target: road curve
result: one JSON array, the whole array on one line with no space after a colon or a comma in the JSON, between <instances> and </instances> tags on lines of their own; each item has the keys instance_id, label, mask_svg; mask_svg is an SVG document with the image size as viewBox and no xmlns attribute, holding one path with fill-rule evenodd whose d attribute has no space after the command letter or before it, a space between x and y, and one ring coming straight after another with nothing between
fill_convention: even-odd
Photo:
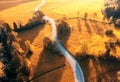
<instances>
[{"instance_id":1,"label":"road curve","mask_svg":"<svg viewBox=\"0 0 120 82\"><path fill-rule=\"evenodd\" d=\"M52 30L52 35L56 42L56 44L59 49L64 56L66 58L70 65L72 69L74 74L75 82L84 82L84 78L82 70L80 66L73 56L63 47L57 37L57 29L56 24L54 20L55 19L50 18L47 16L43 16L43 18L44 20L49 22L51 24ZM45 1L43 0L42 0L42 4L38 5L35 9L35 12L38 11L39 8L43 5L44 5Z\"/></svg>"},{"instance_id":2,"label":"road curve","mask_svg":"<svg viewBox=\"0 0 120 82\"><path fill-rule=\"evenodd\" d=\"M45 3L45 0L42 0L42 3L35 8L35 12L37 12L41 6L42 7Z\"/></svg>"}]
</instances>

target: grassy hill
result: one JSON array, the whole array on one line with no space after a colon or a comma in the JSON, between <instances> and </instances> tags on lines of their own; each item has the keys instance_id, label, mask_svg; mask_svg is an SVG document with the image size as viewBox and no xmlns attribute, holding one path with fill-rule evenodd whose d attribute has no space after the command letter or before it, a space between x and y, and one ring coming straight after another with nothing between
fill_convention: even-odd
<instances>
[{"instance_id":1,"label":"grassy hill","mask_svg":"<svg viewBox=\"0 0 120 82\"><path fill-rule=\"evenodd\" d=\"M112 24L105 24L106 21L102 21L103 17L100 10L104 8L104 0L76 0L78 1L72 0L46 0L46 1L45 5L41 8L41 11L45 13L44 14L49 16L54 19L58 20L63 19L71 26L71 32L70 36L61 40L62 44L66 47L79 62L83 70L86 82L98 82L98 81L102 82L111 81L112 77L114 81L118 81L117 72L118 74L120 66L119 62L111 62L107 60L99 60L97 57L105 55L106 51L105 42L109 42L109 40L115 41L113 40L119 39L120 34L118 29L115 29L114 25ZM41 25L36 28L31 29L27 31L24 31L18 34L18 35L23 41L28 40L32 43L31 44L35 47L35 49L30 59L30 60L32 64L33 71L31 73L31 77L35 77L41 75L33 82L74 82L74 78L73 73L68 62L63 58L65 57L61 56L52 53L43 49L43 38L47 36L52 38L51 31L51 26L48 24L44 24L46 25ZM14 21L18 24L22 23L23 25L27 23L28 19L32 17L34 12L34 8L39 4L40 4L40 0L35 0L35 1L24 3L18 4L14 6L9 7L0 11L0 19L8 22L12 26L14 25L12 25ZM120 49L120 47L115 45L115 48L110 50L113 57L119 58L120 57L119 53ZM113 31L113 35L112 36L108 36L105 34L107 29L108 30L112 30ZM94 56L93 58L89 57L91 58L86 57L81 59L81 55L87 55ZM58 69L45 74L45 72L56 68L57 67L61 67ZM82 19L80 18L87 18L87 20ZM90 21L92 20L96 20L97 21Z\"/></svg>"}]
</instances>

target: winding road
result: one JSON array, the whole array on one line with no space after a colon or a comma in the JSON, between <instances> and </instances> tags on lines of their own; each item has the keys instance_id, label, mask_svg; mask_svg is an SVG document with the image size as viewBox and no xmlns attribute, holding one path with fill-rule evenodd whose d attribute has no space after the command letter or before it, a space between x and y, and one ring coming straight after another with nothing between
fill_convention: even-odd
<instances>
[{"instance_id":1,"label":"winding road","mask_svg":"<svg viewBox=\"0 0 120 82\"><path fill-rule=\"evenodd\" d=\"M59 49L64 56L66 58L70 65L72 69L74 74L75 82L84 82L84 76L82 70L80 66L73 56L63 47L57 37L57 32L56 27L57 29L54 19L50 18L47 16L43 16L43 18L44 20L49 22L52 28L52 35L56 42L56 44ZM41 6L42 7L45 3L45 0L42 0L42 3L35 8L35 12L37 12Z\"/></svg>"}]
</instances>

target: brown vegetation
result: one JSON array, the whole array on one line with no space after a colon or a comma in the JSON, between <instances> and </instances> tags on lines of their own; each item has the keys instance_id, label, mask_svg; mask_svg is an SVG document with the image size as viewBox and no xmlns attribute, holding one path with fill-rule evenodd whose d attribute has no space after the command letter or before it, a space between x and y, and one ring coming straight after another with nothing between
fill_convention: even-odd
<instances>
[{"instance_id":1,"label":"brown vegetation","mask_svg":"<svg viewBox=\"0 0 120 82\"><path fill-rule=\"evenodd\" d=\"M66 25L71 25L72 29L67 33L66 27L64 28L59 28L59 32L58 34L60 38L59 38L67 50L68 49L74 57L75 56L82 68L85 77L85 81L88 82L117 82L118 78L117 74L119 73L120 64L119 60L120 56L119 54L120 50L119 44L120 44L119 38L120 34L118 29L114 29L114 28L113 24L109 24L105 21L107 20L102 20L103 16L101 13L101 9L103 9L103 4L104 0L88 0L77 0L79 1L71 0L66 1L56 0L48 0L44 6L40 9L45 12L44 13L50 17L55 19L57 18L61 18L62 15L65 15L64 20L65 18L65 22L67 21L67 24L61 24L63 22L59 21L58 23L60 23L60 27L64 27ZM64 57L61 57L57 55L59 54L54 55L54 53L50 51L55 49L48 46L54 46L54 41L50 38L51 36L51 28L49 24L45 24L44 26L38 26L37 28L33 28L35 26L30 24L27 26L31 25L33 29L26 31L19 33L19 34L24 40L19 42L23 44L19 46L23 48L20 50L18 46L17 49L18 51L23 53L23 55L29 59L29 57L32 64L32 67L34 70L32 74L32 77L38 77L33 80L35 82L74 82L74 77L70 66L69 65L68 67L69 63L65 63L65 61ZM24 27L28 22L33 22L33 20L27 20L32 16L34 8L38 4L39 0L35 0L35 2L28 3L23 5L21 4L12 8L12 7L3 11L1 11L0 15L2 19L7 21L11 23L12 24L14 20L15 22L14 26L15 28ZM35 50L32 51L34 55L30 55L32 49L25 49L31 46L25 46L24 41L25 40L29 40L30 40L33 45L35 46ZM20 74L16 75L21 78L26 78L23 74L27 75L29 72L28 66L24 70L28 69L25 73ZM17 63L18 61L18 68L19 66L19 57L15 56L17 57L13 59ZM3 62L7 62L9 61L4 58L1 59L5 61ZM29 54L25 56L25 52L29 52ZM20 59L23 59L25 62L28 59L24 60L20 55ZM76 12L79 12L77 18L76 16ZM19 71L24 72L20 70L25 68L20 68ZM23 21L21 22L18 25L18 21ZM66 17L70 17L70 20L67 20L68 18ZM65 64L64 68L60 66L64 65ZM45 39L46 34L48 37ZM45 45L47 49L44 49ZM23 66L24 67L25 64L22 64ZM60 69L56 68L60 67ZM29 44L29 41L28 43L25 44ZM23 49L24 52L22 52ZM60 3L58 4L55 3ZM93 12L98 12L96 13ZM118 22L120 21L115 21ZM60 29L65 29L63 30Z\"/></svg>"},{"instance_id":2,"label":"brown vegetation","mask_svg":"<svg viewBox=\"0 0 120 82\"><path fill-rule=\"evenodd\" d=\"M59 49L58 49L55 41L47 37L44 37L43 42L44 49L51 51L49 52L60 54L60 53Z\"/></svg>"},{"instance_id":3,"label":"brown vegetation","mask_svg":"<svg viewBox=\"0 0 120 82\"><path fill-rule=\"evenodd\" d=\"M37 26L45 23L45 21L42 17L45 15L40 11L36 11L38 12L35 12L33 17L29 19L28 20L28 24L27 22L24 26L20 23L18 26L14 21L13 23L14 31L18 31L16 32L20 31L18 32L26 30L33 28Z\"/></svg>"},{"instance_id":4,"label":"brown vegetation","mask_svg":"<svg viewBox=\"0 0 120 82\"><path fill-rule=\"evenodd\" d=\"M62 39L69 36L71 32L69 24L65 21L63 20L59 21L57 23L57 35L59 39Z\"/></svg>"},{"instance_id":5,"label":"brown vegetation","mask_svg":"<svg viewBox=\"0 0 120 82\"><path fill-rule=\"evenodd\" d=\"M20 46L19 41L16 36L14 32L11 29L11 28L8 23L3 23L0 27L0 45L1 43L0 50L0 61L6 66L4 67L5 73L4 71L5 75L5 76L1 78L1 81L7 82L5 81L14 82L12 81L17 82L21 81L19 82L27 81L29 80L29 76L31 69L31 61L30 63L28 56L27 58L28 53L30 56L29 52L31 52L30 47L26 47L28 48L26 50L28 51L24 51ZM27 43L26 46L28 45Z\"/></svg>"}]
</instances>

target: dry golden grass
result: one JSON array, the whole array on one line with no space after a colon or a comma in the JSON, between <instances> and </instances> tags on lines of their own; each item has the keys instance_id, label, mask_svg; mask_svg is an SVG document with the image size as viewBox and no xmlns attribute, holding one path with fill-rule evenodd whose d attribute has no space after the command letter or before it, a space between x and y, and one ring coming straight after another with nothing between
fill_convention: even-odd
<instances>
[{"instance_id":1,"label":"dry golden grass","mask_svg":"<svg viewBox=\"0 0 120 82\"><path fill-rule=\"evenodd\" d=\"M34 9L37 3L37 1L33 1L35 2L31 2L23 4L22 4L15 6L9 8L1 11L0 15L1 19L5 20L6 21L12 25L13 21L17 22L17 24L18 24L22 23L23 25L27 23L29 18L31 18L31 17L33 14Z\"/></svg>"},{"instance_id":2,"label":"dry golden grass","mask_svg":"<svg viewBox=\"0 0 120 82\"><path fill-rule=\"evenodd\" d=\"M31 77L38 74L35 74L43 71L42 70L52 67L54 67L55 63L60 63L60 65L62 60L62 63L66 63L67 66L44 76L37 79L43 82L47 82L49 80L50 82L54 81L67 82L74 82L74 79L72 71L68 63L68 62L65 61L63 57L60 57L56 55L52 54L48 52L44 52L43 45L43 39L45 36L52 37L51 32L51 28L49 24L44 25L46 26L39 26L28 31L23 32L17 35L23 39L23 41L28 40L30 40L32 44L35 48L33 54L30 59L32 63L33 70L35 70L31 73ZM85 21L80 19L72 19L67 21L72 27L72 32L66 43L63 42L63 43L68 50L75 56L77 52L81 53L90 54L96 56L103 55L106 51L105 45L104 43L110 39L111 39L111 37L107 37L105 34L106 29L112 29L117 38L120 39L119 37L120 35L119 30L114 29L114 27L112 24L111 26L99 23L93 23L89 21L88 20L85 24ZM87 18L94 19L100 21L102 21L103 16L102 15L100 10L104 8L103 3L104 5L104 0L58 0L46 0L46 3L41 9L44 13L52 18L57 19L61 18L62 16L66 16L66 18L78 17L84 17L85 13L89 14ZM40 0L35 0L35 1L22 4L0 11L0 18L10 23L12 27L12 23L15 21L18 25L21 21L22 24L26 24L29 18L33 15L34 9L40 2ZM92 69L92 70L90 78L95 76L96 78L97 73L94 69L91 68L95 65L93 65L94 61L93 60L89 60L91 61L86 63L87 64L89 64L90 70ZM116 47L116 56L119 57L120 57L119 53L120 49L119 47ZM81 65L84 67L85 62ZM95 72L94 75L92 72ZM95 13L97 14L95 17ZM94 81L97 82L97 80ZM56 80L55 78L56 76Z\"/></svg>"}]
</instances>

